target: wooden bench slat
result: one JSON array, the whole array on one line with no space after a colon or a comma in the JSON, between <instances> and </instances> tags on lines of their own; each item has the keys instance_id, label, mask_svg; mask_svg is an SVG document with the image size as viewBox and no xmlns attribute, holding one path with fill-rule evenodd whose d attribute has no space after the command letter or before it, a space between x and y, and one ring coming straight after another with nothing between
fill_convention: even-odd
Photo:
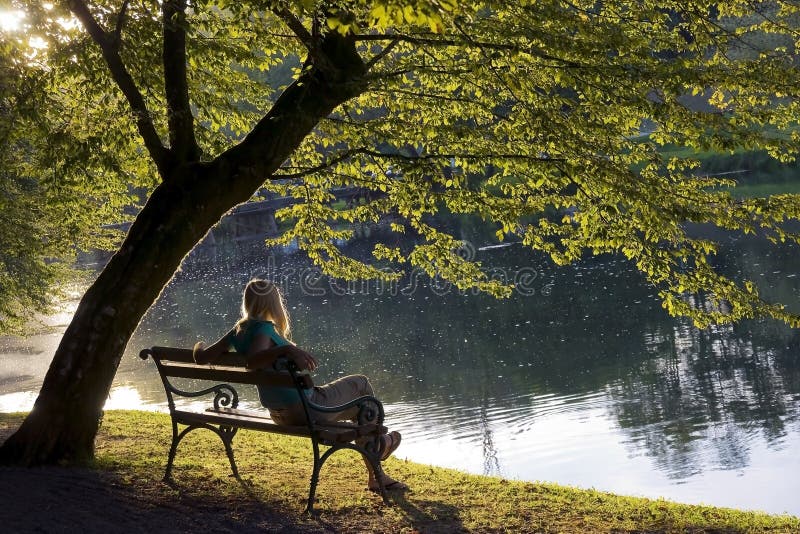
<instances>
[{"instance_id":1,"label":"wooden bench slat","mask_svg":"<svg viewBox=\"0 0 800 534\"><path fill-rule=\"evenodd\" d=\"M345 431L355 431L358 437L369 435L376 433L384 434L388 433L388 428L384 426L375 424L368 424L360 425L357 423L345 421L314 421L315 428L334 431L338 430ZM246 410L234 408L221 407L217 409L211 408L206 408L206 413L214 413L246 417L265 420L274 424L267 411Z\"/></svg>"},{"instance_id":2,"label":"wooden bench slat","mask_svg":"<svg viewBox=\"0 0 800 534\"><path fill-rule=\"evenodd\" d=\"M249 370L238 367L211 365L202 365L171 361L167 362L161 361L161 367L163 375L168 377L198 379L218 381L279 387L295 387L294 381L288 373L260 370ZM313 387L313 382L309 375L300 375L299 377L303 382L305 388Z\"/></svg>"},{"instance_id":3,"label":"wooden bench slat","mask_svg":"<svg viewBox=\"0 0 800 534\"><path fill-rule=\"evenodd\" d=\"M189 411L175 410L175 418L181 422L190 423L213 423L217 424L228 425L255 430L262 430L284 434L309 437L310 433L308 427L304 426L281 426L274 423L271 419L264 417L253 417L230 414L223 414L212 411L201 413Z\"/></svg>"},{"instance_id":4,"label":"wooden bench slat","mask_svg":"<svg viewBox=\"0 0 800 534\"><path fill-rule=\"evenodd\" d=\"M152 357L161 361L169 361L196 364L193 355L193 351L189 349L166 347L157 347L147 349ZM225 352L218 357L214 364L233 367L246 367L247 363L247 359L241 354L236 352Z\"/></svg>"},{"instance_id":5,"label":"wooden bench slat","mask_svg":"<svg viewBox=\"0 0 800 534\"><path fill-rule=\"evenodd\" d=\"M157 346L148 349L152 357L163 360L179 361L187 363L194 363L193 352L191 349L176 348L168 347L161 347Z\"/></svg>"},{"instance_id":6,"label":"wooden bench slat","mask_svg":"<svg viewBox=\"0 0 800 534\"><path fill-rule=\"evenodd\" d=\"M305 437L311 437L308 426L293 426L277 425L270 419L266 417L254 417L230 413L218 412L213 410L202 413L176 410L173 415L177 421L186 424L209 423L234 426L238 428L271 432L286 435ZM337 443L345 443L353 441L359 437L375 434L376 425L364 425L363 427L345 428L323 424L319 424L315 429L317 437L324 442Z\"/></svg>"}]
</instances>

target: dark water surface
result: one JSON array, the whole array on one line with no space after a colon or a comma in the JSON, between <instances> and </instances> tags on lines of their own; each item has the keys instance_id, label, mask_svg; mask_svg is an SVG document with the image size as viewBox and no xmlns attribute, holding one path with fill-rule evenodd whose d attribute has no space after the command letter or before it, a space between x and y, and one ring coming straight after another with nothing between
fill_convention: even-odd
<instances>
[{"instance_id":1,"label":"dark water surface","mask_svg":"<svg viewBox=\"0 0 800 534\"><path fill-rule=\"evenodd\" d=\"M241 287L251 276L267 276L281 283L292 314L295 341L321 359L317 383L351 373L366 373L386 405L389 426L404 433L399 455L416 461L516 479L548 481L631 494L800 515L800 334L769 320L699 331L686 320L669 318L654 292L626 262L612 258L591 258L574 267L558 268L515 244L495 248L487 238L475 237L464 253L482 261L493 276L517 285L509 300L460 292L411 273L396 285L337 283L320 277L299 254L244 247L202 252L178 275L140 325L123 360L107 407L164 408L164 394L152 362L142 362L136 355L141 348L153 345L191 346L198 338L213 342L237 319ZM756 239L726 239L729 244L718 260L730 274L756 279L767 297L778 298L800 311L800 258L797 247L771 248ZM30 409L60 333L0 341L0 411ZM348 245L359 256L368 240ZM244 394L246 402L256 404L255 391Z\"/></svg>"}]
</instances>

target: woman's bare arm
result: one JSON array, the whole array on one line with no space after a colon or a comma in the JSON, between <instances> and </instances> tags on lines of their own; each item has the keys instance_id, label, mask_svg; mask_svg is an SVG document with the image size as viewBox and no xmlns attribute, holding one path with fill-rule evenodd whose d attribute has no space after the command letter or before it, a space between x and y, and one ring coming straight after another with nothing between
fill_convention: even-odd
<instances>
[{"instance_id":1,"label":"woman's bare arm","mask_svg":"<svg viewBox=\"0 0 800 534\"><path fill-rule=\"evenodd\" d=\"M215 363L218 358L224 353L229 351L230 347L228 341L227 342L228 336L227 334L221 338L209 347L206 349L203 341L196 343L193 349L193 356L196 363L201 364L206 364Z\"/></svg>"},{"instance_id":2,"label":"woman's bare arm","mask_svg":"<svg viewBox=\"0 0 800 534\"><path fill-rule=\"evenodd\" d=\"M245 356L247 360L247 369L271 368L277 359L281 357L287 357L297 365L299 369L312 371L317 368L318 362L312 355L294 345L276 346L269 337L260 334L255 336L249 351ZM195 362L199 364L207 364L216 363L220 356L230 350L227 334L212 345L206 348L203 342L199 342L194 346L193 355Z\"/></svg>"}]
</instances>

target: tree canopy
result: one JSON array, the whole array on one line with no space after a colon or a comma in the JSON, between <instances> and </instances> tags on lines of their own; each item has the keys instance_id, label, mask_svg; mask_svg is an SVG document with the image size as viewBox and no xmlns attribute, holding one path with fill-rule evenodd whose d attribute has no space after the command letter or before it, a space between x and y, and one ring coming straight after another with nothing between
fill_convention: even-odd
<instances>
[{"instance_id":1,"label":"tree canopy","mask_svg":"<svg viewBox=\"0 0 800 534\"><path fill-rule=\"evenodd\" d=\"M755 282L722 277L710 262L718 244L688 235L686 223L707 223L776 240L797 239L784 225L799 214L798 198L791 195L737 201L729 193L730 180L695 175L693 158L665 158L659 148L671 144L702 152L763 148L781 161L795 158L798 144L798 7L791 2L618 0L603 3L559 0L507 2L399 1L282 2L74 0L57 3L11 1L7 10L25 13L18 27L3 31L4 94L3 155L3 236L26 235L27 242L3 247L3 302L18 294L16 308L0 309L5 329L23 308L36 308L51 281L43 258L64 257L69 240L85 247L101 239L100 224L124 219L123 207L139 202L135 191L153 190L180 161L213 162L250 135L282 94L268 83L281 68L295 84L312 67L331 73L327 36L337 32L361 72L349 80L353 95L320 120L277 171L263 174L264 188L298 200L277 215L293 223L275 242L297 241L329 275L352 277L391 277L385 266L413 265L465 287L476 286L499 295L509 291L456 253L458 240L436 225L436 213L473 213L496 225L498 239L515 239L545 252L558 264L573 262L585 254L617 253L629 258L659 290L667 311L692 317L698 325L766 315L798 325L798 316L760 298ZM351 233L346 223L380 220L390 214L393 230L420 236L412 249L376 245L377 263L369 266L343 255L333 243ZM356 186L372 192L369 201L343 209L331 205L333 187ZM16 286L13 256L36 267ZM696 309L685 294L707 292L710 308ZM14 220L31 223L20 233L6 229Z\"/></svg>"},{"instance_id":2,"label":"tree canopy","mask_svg":"<svg viewBox=\"0 0 800 534\"><path fill-rule=\"evenodd\" d=\"M3 327L43 301L54 257L68 256L69 246L109 242L99 223L134 217L126 208L144 202L112 258L84 294L54 356L35 406L20 428L0 446L0 464L82 463L91 457L104 402L130 335L188 252L226 212L264 188L297 200L276 214L290 224L277 242L297 241L328 274L352 277L391 277L406 266L500 295L510 291L457 253L459 243L436 214L475 214L496 227L498 239L516 239L565 265L587 254L620 254L632 261L657 289L669 312L691 316L699 326L764 315L799 326L800 318L776 303L763 302L754 281L721 276L711 260L719 244L689 233L692 223L709 224L735 232L757 233L775 241L798 240L789 225L799 217L800 197L789 195L735 201L726 179L697 175L692 157L667 157L661 149L668 144L690 151L766 150L781 161L796 157L798 136L798 5L788 1L543 0L514 2L431 0L332 1L126 0L5 1L18 23L2 21L3 79L3 180L8 221L0 222L4 242L0 296L18 299L0 309ZM381 220L396 232L416 236L410 249L379 242L369 265L344 255L334 244L350 233L347 223ZM332 204L332 188L363 187L368 201L342 209ZM16 294L14 270L43 280ZM268 81L286 79L277 91Z\"/></svg>"}]
</instances>

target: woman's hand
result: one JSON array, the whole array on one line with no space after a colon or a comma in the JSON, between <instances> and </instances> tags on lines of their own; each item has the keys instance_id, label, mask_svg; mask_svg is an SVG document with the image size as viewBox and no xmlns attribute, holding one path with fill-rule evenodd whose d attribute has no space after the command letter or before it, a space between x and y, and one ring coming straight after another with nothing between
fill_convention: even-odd
<instances>
[{"instance_id":1,"label":"woman's hand","mask_svg":"<svg viewBox=\"0 0 800 534\"><path fill-rule=\"evenodd\" d=\"M226 337L225 336L207 348L204 342L200 341L195 344L193 350L193 355L194 361L198 364L213 364L219 359L221 355L227 352L229 346Z\"/></svg>"},{"instance_id":2,"label":"woman's hand","mask_svg":"<svg viewBox=\"0 0 800 534\"><path fill-rule=\"evenodd\" d=\"M203 359L203 353L205 346L205 342L199 341L194 345L193 350L193 358L196 363L206 363Z\"/></svg>"},{"instance_id":3,"label":"woman's hand","mask_svg":"<svg viewBox=\"0 0 800 534\"><path fill-rule=\"evenodd\" d=\"M292 346L287 355L288 358L295 363L299 369L303 370L314 371L318 366L318 361L309 353L301 349L296 346Z\"/></svg>"}]
</instances>

